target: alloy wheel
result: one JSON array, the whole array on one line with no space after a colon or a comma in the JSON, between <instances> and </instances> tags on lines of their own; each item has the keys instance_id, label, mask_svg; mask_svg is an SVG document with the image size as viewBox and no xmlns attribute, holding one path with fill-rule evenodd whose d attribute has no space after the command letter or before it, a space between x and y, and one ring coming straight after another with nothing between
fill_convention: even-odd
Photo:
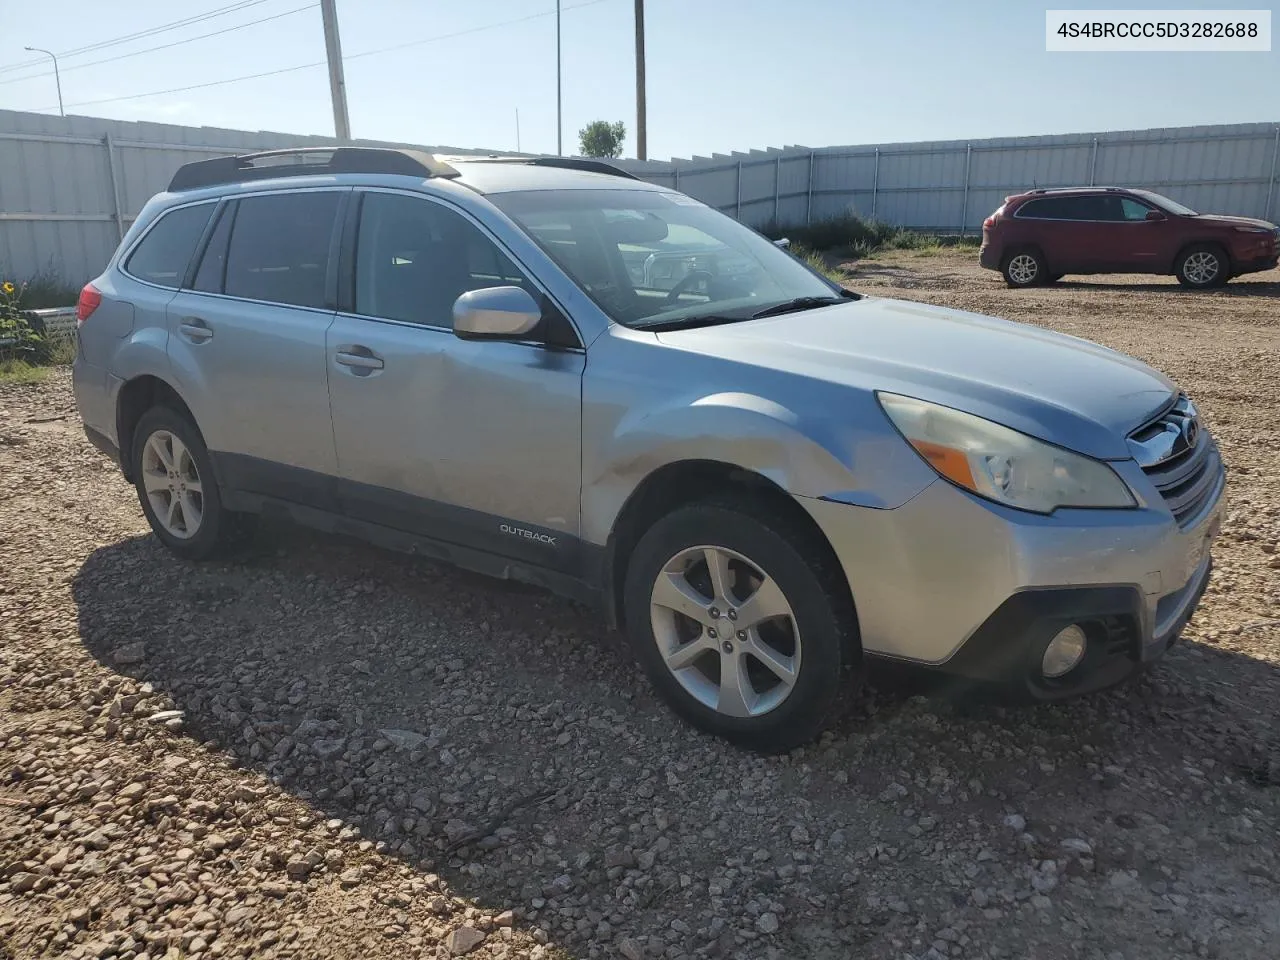
<instances>
[{"instance_id":1,"label":"alloy wheel","mask_svg":"<svg viewBox=\"0 0 1280 960\"><path fill-rule=\"evenodd\" d=\"M1036 279L1039 268L1035 258L1029 254L1024 253L1016 255L1009 261L1008 268L1009 278L1019 285L1028 285Z\"/></svg>"},{"instance_id":2,"label":"alloy wheel","mask_svg":"<svg viewBox=\"0 0 1280 960\"><path fill-rule=\"evenodd\" d=\"M148 437L143 450L141 477L144 489L155 517L166 532L178 539L190 539L198 532L202 520L204 504L202 482L196 465L188 449L178 436L167 430L157 430Z\"/></svg>"},{"instance_id":3,"label":"alloy wheel","mask_svg":"<svg viewBox=\"0 0 1280 960\"><path fill-rule=\"evenodd\" d=\"M1220 263L1218 257L1212 252L1201 250L1189 254L1184 262L1183 272L1187 280L1196 285L1206 285L1212 282L1217 276L1220 270Z\"/></svg>"},{"instance_id":4,"label":"alloy wheel","mask_svg":"<svg viewBox=\"0 0 1280 960\"><path fill-rule=\"evenodd\" d=\"M665 564L652 588L650 614L654 637L666 667L687 693L707 708L729 717L750 718L767 714L783 703L795 687L801 665L801 639L792 607L776 581L746 556L723 547L703 544L680 551Z\"/></svg>"}]
</instances>

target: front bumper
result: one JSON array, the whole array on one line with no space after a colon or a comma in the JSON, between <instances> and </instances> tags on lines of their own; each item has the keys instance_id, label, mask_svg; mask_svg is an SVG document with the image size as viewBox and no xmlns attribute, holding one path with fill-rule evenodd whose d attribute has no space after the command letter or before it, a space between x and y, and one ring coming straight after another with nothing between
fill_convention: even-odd
<instances>
[{"instance_id":1,"label":"front bumper","mask_svg":"<svg viewBox=\"0 0 1280 960\"><path fill-rule=\"evenodd\" d=\"M1237 275L1265 271L1277 267L1280 263L1280 255L1274 253L1237 262L1233 264L1233 273Z\"/></svg>"},{"instance_id":2,"label":"front bumper","mask_svg":"<svg viewBox=\"0 0 1280 960\"><path fill-rule=\"evenodd\" d=\"M865 653L982 680L996 680L1020 685L1039 698L1051 698L1095 690L1118 682L1161 655L1190 618L1207 584L1211 570L1210 547L1220 525L1225 474L1219 469L1210 497L1180 526L1136 463L1114 465L1139 497L1139 508L1123 510L1060 510L1048 517L1001 507L938 480L897 510L878 510L815 499L800 500L829 538L850 585ZM1051 637L1069 623L1082 623L1091 641L1084 662L1058 681L1047 681L1039 675L1040 659Z\"/></svg>"}]
</instances>

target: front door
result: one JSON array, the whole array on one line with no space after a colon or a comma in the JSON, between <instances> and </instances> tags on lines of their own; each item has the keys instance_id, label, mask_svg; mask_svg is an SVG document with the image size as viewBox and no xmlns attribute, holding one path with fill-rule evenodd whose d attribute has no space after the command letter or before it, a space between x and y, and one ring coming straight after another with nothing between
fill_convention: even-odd
<instances>
[{"instance_id":1,"label":"front door","mask_svg":"<svg viewBox=\"0 0 1280 960\"><path fill-rule=\"evenodd\" d=\"M1166 270L1174 252L1170 247L1172 233L1170 221L1164 216L1157 220L1148 220L1147 216L1155 209L1133 198L1115 194L1101 198L1103 216L1108 221L1097 237L1098 258L1106 270L1125 273L1152 273Z\"/></svg>"},{"instance_id":2,"label":"front door","mask_svg":"<svg viewBox=\"0 0 1280 960\"><path fill-rule=\"evenodd\" d=\"M452 304L461 293L486 286L518 285L545 300L523 270L473 221L452 206L417 195L372 190L362 193L355 241L353 311L339 313L327 335L331 406L343 511L356 518L564 572L574 572L578 561L581 411L581 380L586 356L580 349L551 347L541 342L462 341L452 334Z\"/></svg>"}]
</instances>

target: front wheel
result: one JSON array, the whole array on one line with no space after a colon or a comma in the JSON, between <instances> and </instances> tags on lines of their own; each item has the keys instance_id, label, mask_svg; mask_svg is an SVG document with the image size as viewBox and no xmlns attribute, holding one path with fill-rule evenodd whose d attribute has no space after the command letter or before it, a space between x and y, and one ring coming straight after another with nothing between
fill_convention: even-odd
<instances>
[{"instance_id":1,"label":"front wheel","mask_svg":"<svg viewBox=\"0 0 1280 960\"><path fill-rule=\"evenodd\" d=\"M1015 288L1031 287L1045 282L1048 276L1048 270L1043 258L1036 250L1020 250L1008 257L1004 265L1002 272L1008 286Z\"/></svg>"},{"instance_id":2,"label":"front wheel","mask_svg":"<svg viewBox=\"0 0 1280 960\"><path fill-rule=\"evenodd\" d=\"M1175 265L1175 273L1180 283L1186 287L1196 289L1212 288L1226 283L1229 278L1229 266L1225 255L1220 248L1210 245L1196 245L1182 252Z\"/></svg>"},{"instance_id":3,"label":"front wheel","mask_svg":"<svg viewBox=\"0 0 1280 960\"><path fill-rule=\"evenodd\" d=\"M141 506L156 536L173 552L187 559L202 560L222 553L243 541L250 529L249 517L226 510L223 506L206 447L199 431L191 421L173 409L159 405L145 412L135 427L131 466Z\"/></svg>"},{"instance_id":4,"label":"front wheel","mask_svg":"<svg viewBox=\"0 0 1280 960\"><path fill-rule=\"evenodd\" d=\"M745 500L696 504L678 509L654 525L637 545L628 565L624 597L625 624L631 644L650 681L675 712L696 726L743 746L767 752L782 752L812 740L837 719L859 690L861 657L854 614L838 568L825 558L830 549L807 527Z\"/></svg>"}]
</instances>

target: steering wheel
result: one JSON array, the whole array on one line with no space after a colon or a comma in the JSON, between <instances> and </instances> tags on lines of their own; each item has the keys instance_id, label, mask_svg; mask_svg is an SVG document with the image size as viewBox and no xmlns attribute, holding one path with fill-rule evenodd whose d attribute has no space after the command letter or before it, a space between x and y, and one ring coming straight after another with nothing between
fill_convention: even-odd
<instances>
[{"instance_id":1,"label":"steering wheel","mask_svg":"<svg viewBox=\"0 0 1280 960\"><path fill-rule=\"evenodd\" d=\"M699 281L712 281L716 278L707 270L698 269L690 272L678 282L666 295L665 302L669 305L674 304L682 293Z\"/></svg>"}]
</instances>

